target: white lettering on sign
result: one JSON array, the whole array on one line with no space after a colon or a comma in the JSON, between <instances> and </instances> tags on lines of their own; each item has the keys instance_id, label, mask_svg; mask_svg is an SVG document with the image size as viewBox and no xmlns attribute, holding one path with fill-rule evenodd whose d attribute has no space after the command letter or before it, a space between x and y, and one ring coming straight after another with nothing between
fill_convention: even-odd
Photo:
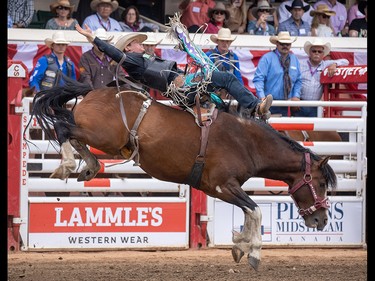
<instances>
[{"instance_id":1,"label":"white lettering on sign","mask_svg":"<svg viewBox=\"0 0 375 281\"><path fill-rule=\"evenodd\" d=\"M26 78L26 71L24 67L20 64L12 64L8 69L8 77Z\"/></svg>"},{"instance_id":2,"label":"white lettering on sign","mask_svg":"<svg viewBox=\"0 0 375 281\"><path fill-rule=\"evenodd\" d=\"M363 67L359 66L361 67L353 67L337 68L335 74L335 76L342 76L344 80L347 76L355 76L357 75L361 76L366 74L367 72L367 67ZM328 75L328 68L326 68L323 73L325 76Z\"/></svg>"},{"instance_id":3,"label":"white lettering on sign","mask_svg":"<svg viewBox=\"0 0 375 281\"><path fill-rule=\"evenodd\" d=\"M54 226L59 227L65 227L67 226L72 227L79 226L77 227L98 226L96 227L105 226L152 226L156 227L161 225L163 221L162 215L163 211L161 207L157 207L153 208L149 207L139 207L134 209L130 207L120 207L116 209L99 207L95 211L90 207L86 207L83 212L77 207L73 208L70 214L66 214L63 207L57 207L55 210L55 221ZM63 217L67 217L70 219L63 219Z\"/></svg>"}]
</instances>

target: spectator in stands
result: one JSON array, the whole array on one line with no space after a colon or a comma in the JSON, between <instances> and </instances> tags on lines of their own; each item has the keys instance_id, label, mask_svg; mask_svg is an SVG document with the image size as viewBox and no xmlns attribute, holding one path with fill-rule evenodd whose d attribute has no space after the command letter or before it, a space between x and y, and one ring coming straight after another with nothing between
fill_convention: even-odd
<instances>
[{"instance_id":1,"label":"spectator in stands","mask_svg":"<svg viewBox=\"0 0 375 281\"><path fill-rule=\"evenodd\" d=\"M245 33L246 32L247 24L247 10L246 1L244 0L230 0L230 3L226 4L226 8L230 15L229 20L228 18L227 25L229 29L230 29L232 33L241 34Z\"/></svg>"},{"instance_id":2,"label":"spectator in stands","mask_svg":"<svg viewBox=\"0 0 375 281\"><path fill-rule=\"evenodd\" d=\"M258 35L275 35L275 28L268 21L268 17L270 17L275 11L275 9L270 6L268 2L269 1L258 1L258 5L257 6L252 8L251 12L255 19L250 21L249 22L247 26L247 30L249 34Z\"/></svg>"},{"instance_id":3,"label":"spectator in stands","mask_svg":"<svg viewBox=\"0 0 375 281\"><path fill-rule=\"evenodd\" d=\"M335 74L337 66L344 66L349 64L348 59L328 60L323 60L331 52L331 46L329 42L324 43L320 38L315 38L312 42L306 41L304 45L304 50L308 56L308 58L300 62L302 82L302 86L300 96L300 100L313 100L317 101L322 98L323 90L323 86L320 82L320 76L323 71L327 71L329 76L331 77ZM293 107L291 110L293 116L300 117L317 117L317 107Z\"/></svg>"},{"instance_id":4,"label":"spectator in stands","mask_svg":"<svg viewBox=\"0 0 375 281\"><path fill-rule=\"evenodd\" d=\"M13 23L12 19L10 15L6 16L8 17L7 20L7 26L8 28L12 28L13 27Z\"/></svg>"},{"instance_id":5,"label":"spectator in stands","mask_svg":"<svg viewBox=\"0 0 375 281\"><path fill-rule=\"evenodd\" d=\"M90 4L91 9L96 12L86 18L83 23L84 27L86 25L93 31L99 28L103 28L107 31L123 31L118 21L110 17L110 14L117 9L119 5L116 0L92 0Z\"/></svg>"},{"instance_id":6,"label":"spectator in stands","mask_svg":"<svg viewBox=\"0 0 375 281\"><path fill-rule=\"evenodd\" d=\"M13 23L13 28L27 28L31 22L34 14L34 0L8 0L8 14L11 18Z\"/></svg>"},{"instance_id":7,"label":"spectator in stands","mask_svg":"<svg viewBox=\"0 0 375 281\"><path fill-rule=\"evenodd\" d=\"M289 31L290 35L297 36L310 36L311 34L310 28L311 29L310 24L302 19L304 13L308 11L311 7L308 5L304 5L302 1L300 0L294 0L291 5L291 6L286 5L286 9L291 13L291 15L288 19L284 21L279 24L278 32L285 31Z\"/></svg>"},{"instance_id":8,"label":"spectator in stands","mask_svg":"<svg viewBox=\"0 0 375 281\"><path fill-rule=\"evenodd\" d=\"M64 31L56 31L52 36L52 38L46 38L45 41L46 46L51 49L51 53L49 55L45 55L39 58L30 76L29 84L30 88L34 88L36 92L42 90L49 89L55 86L63 84L62 73L73 79L76 79L75 65L71 59L65 55L66 50L69 43L70 43L65 37Z\"/></svg>"},{"instance_id":9,"label":"spectator in stands","mask_svg":"<svg viewBox=\"0 0 375 281\"><path fill-rule=\"evenodd\" d=\"M151 23L145 23L140 17L139 11L138 10L136 6L132 5L125 9L121 16L122 20L119 23L122 29L122 31L127 32L159 32L159 26L155 24Z\"/></svg>"},{"instance_id":10,"label":"spectator in stands","mask_svg":"<svg viewBox=\"0 0 375 281\"><path fill-rule=\"evenodd\" d=\"M142 44L145 50L145 53L151 55L151 56L155 56L155 50L157 46L158 45L160 44L162 40L157 40L155 34L156 33L148 32L147 34L147 38Z\"/></svg>"},{"instance_id":11,"label":"spectator in stands","mask_svg":"<svg viewBox=\"0 0 375 281\"><path fill-rule=\"evenodd\" d=\"M95 44L91 50L85 52L82 55L79 62L79 66L80 76L79 81L90 85L94 89L106 87L106 85L116 79L115 75L119 75L119 77L126 77L125 73L122 68L119 68L119 73L116 73L116 65L111 65L110 63L111 59L98 49L98 48ZM111 42L114 36L109 36L106 31L102 28L98 28L94 33L95 36L106 42Z\"/></svg>"},{"instance_id":12,"label":"spectator in stands","mask_svg":"<svg viewBox=\"0 0 375 281\"><path fill-rule=\"evenodd\" d=\"M249 7L247 13L247 28L250 21L258 20L257 19L257 14L254 15L253 12L253 8L254 8L258 7L258 3L261 1L265 1L263 0L256 0L252 2L252 3ZM279 23L276 10L275 7L273 11L267 18L267 23L273 26L275 30L275 35L277 32L277 31ZM273 8L272 3L271 5L270 0L266 0L271 8ZM246 31L250 33L248 29Z\"/></svg>"},{"instance_id":13,"label":"spectator in stands","mask_svg":"<svg viewBox=\"0 0 375 281\"><path fill-rule=\"evenodd\" d=\"M352 37L362 37L367 38L367 1L360 1L358 5L358 10L366 16L364 18L354 19L350 25L349 28L349 36Z\"/></svg>"},{"instance_id":14,"label":"spectator in stands","mask_svg":"<svg viewBox=\"0 0 375 281\"><path fill-rule=\"evenodd\" d=\"M297 56L290 51L292 43L296 41L296 37L291 37L288 31L282 31L276 36L271 36L269 40L271 43L276 45L276 49L265 54L260 58L254 77L253 81L256 91L257 98L262 98L266 96L266 94L271 94L274 100L299 100L302 84L300 68L300 64ZM288 107L278 107L272 106L272 114L280 114L283 116L289 116Z\"/></svg>"},{"instance_id":15,"label":"spectator in stands","mask_svg":"<svg viewBox=\"0 0 375 281\"><path fill-rule=\"evenodd\" d=\"M189 32L197 32L199 29L201 33L205 30L199 28L209 21L208 12L209 8L214 8L216 4L214 0L184 0L179 4L179 8L181 11L181 18L180 20L182 24L184 24Z\"/></svg>"},{"instance_id":16,"label":"spectator in stands","mask_svg":"<svg viewBox=\"0 0 375 281\"><path fill-rule=\"evenodd\" d=\"M329 7L329 9L337 13L333 16L331 16L331 21L335 32L335 36L336 36L344 29L347 19L347 11L345 5L341 3L336 0L320 0L322 1L317 1L314 5L314 9L317 9L318 5L325 4Z\"/></svg>"},{"instance_id":17,"label":"spectator in stands","mask_svg":"<svg viewBox=\"0 0 375 281\"><path fill-rule=\"evenodd\" d=\"M82 29L78 24L76 28L78 32L85 36L92 43L96 45L118 63L123 57L123 52L119 50L124 50L126 54L125 60L122 64L129 76L152 88L165 92L171 83L178 88L184 86L185 81L177 69L176 62L167 60L157 59L150 61L148 57L144 55L145 50L141 44L148 37L144 34L138 33L131 33L120 38L116 43L114 47L107 43L92 35L91 30L87 29ZM233 74L220 71L213 71L211 77L211 84L209 84L209 91L212 91L216 88L223 88L229 91L237 100L240 104L246 108L254 108L255 112L262 117L266 118L269 114L269 108L273 102L271 94L262 100L257 98L246 88L239 82ZM212 86L214 89L210 89Z\"/></svg>"},{"instance_id":18,"label":"spectator in stands","mask_svg":"<svg viewBox=\"0 0 375 281\"><path fill-rule=\"evenodd\" d=\"M74 5L69 4L71 3L67 0L56 0L58 1L51 4L50 5L50 9L52 13L57 15L55 17L48 20L45 27L46 29L63 30L75 30L75 25L78 24L78 21L72 17L74 6Z\"/></svg>"},{"instance_id":19,"label":"spectator in stands","mask_svg":"<svg viewBox=\"0 0 375 281\"><path fill-rule=\"evenodd\" d=\"M356 0L349 8L347 14L347 21L349 26L353 20L358 18L363 18L366 16L361 12L359 11L358 6L359 0Z\"/></svg>"},{"instance_id":20,"label":"spectator in stands","mask_svg":"<svg viewBox=\"0 0 375 281\"><path fill-rule=\"evenodd\" d=\"M218 33L210 36L211 41L218 45L213 49L211 49L205 53L217 67L219 71L223 71L233 73L240 82L242 84L244 84L240 70L239 57L231 50L229 50L231 44L236 38L236 36L232 36L230 29L226 28L221 28ZM223 99L231 99L231 95L227 91L222 89L222 90L215 92Z\"/></svg>"},{"instance_id":21,"label":"spectator in stands","mask_svg":"<svg viewBox=\"0 0 375 281\"><path fill-rule=\"evenodd\" d=\"M277 10L278 18L279 23L280 23L287 20L289 17L290 19L291 13L287 10L286 6L291 6L293 0L286 0L288 1L283 1L279 6ZM304 1L302 1L302 2L304 6L308 6L309 9L305 12L304 12L302 16L302 20L308 22L309 25L311 25L312 21L312 16L311 18L310 13L313 9L313 7L309 4Z\"/></svg>"},{"instance_id":22,"label":"spectator in stands","mask_svg":"<svg viewBox=\"0 0 375 281\"><path fill-rule=\"evenodd\" d=\"M230 29L226 28L221 28L218 33L219 34L214 34L210 36L211 41L218 45L214 48L206 52L207 55L220 71L224 71L233 73L242 84L244 84L240 70L239 57L231 50L229 50L231 44L236 38L236 36L232 36Z\"/></svg>"},{"instance_id":23,"label":"spectator in stands","mask_svg":"<svg viewBox=\"0 0 375 281\"><path fill-rule=\"evenodd\" d=\"M225 9L225 5L221 2L217 2L214 8L210 9L209 9L208 13L209 21L207 24L207 28L205 32L205 33L212 34L217 34L221 28L226 28L226 22L229 18L229 12Z\"/></svg>"},{"instance_id":24,"label":"spectator in stands","mask_svg":"<svg viewBox=\"0 0 375 281\"><path fill-rule=\"evenodd\" d=\"M331 16L335 15L335 12L330 10L328 6L324 4L322 4L317 6L317 9L310 12L310 15L313 16L313 19L311 27L311 36L326 37L333 37L335 36L335 32L332 26L332 24L330 18Z\"/></svg>"}]
</instances>

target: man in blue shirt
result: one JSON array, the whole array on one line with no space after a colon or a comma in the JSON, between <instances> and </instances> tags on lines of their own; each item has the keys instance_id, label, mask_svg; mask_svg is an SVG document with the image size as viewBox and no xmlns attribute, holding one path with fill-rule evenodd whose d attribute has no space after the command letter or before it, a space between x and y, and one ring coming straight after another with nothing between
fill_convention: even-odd
<instances>
[{"instance_id":1,"label":"man in blue shirt","mask_svg":"<svg viewBox=\"0 0 375 281\"><path fill-rule=\"evenodd\" d=\"M284 31L288 31L289 32L291 36L311 36L311 25L306 21L302 19L303 16L305 12L306 12L310 9L309 5L304 6L303 2L300 0L294 0L291 6L285 5L286 9L291 13L291 16L286 20L280 23L278 28L278 32Z\"/></svg>"},{"instance_id":2,"label":"man in blue shirt","mask_svg":"<svg viewBox=\"0 0 375 281\"><path fill-rule=\"evenodd\" d=\"M51 49L51 54L39 58L30 76L29 84L30 88L36 87L35 88L36 93L41 90L49 89L55 86L63 84L62 73L73 79L76 79L76 75L75 68L74 64L69 57L65 56L66 48L70 42L65 39L64 31L56 31L52 36L52 38L45 39L45 45Z\"/></svg>"},{"instance_id":3,"label":"man in blue shirt","mask_svg":"<svg viewBox=\"0 0 375 281\"><path fill-rule=\"evenodd\" d=\"M299 100L302 83L299 59L294 54L290 52L291 44L296 41L297 38L290 36L289 32L281 32L276 36L270 36L270 42L276 45L276 49L263 55L260 59L255 73L253 81L258 98L264 98L267 94L271 94L274 100ZM289 116L288 107L278 107L272 106L272 114L280 114L283 116Z\"/></svg>"}]
</instances>

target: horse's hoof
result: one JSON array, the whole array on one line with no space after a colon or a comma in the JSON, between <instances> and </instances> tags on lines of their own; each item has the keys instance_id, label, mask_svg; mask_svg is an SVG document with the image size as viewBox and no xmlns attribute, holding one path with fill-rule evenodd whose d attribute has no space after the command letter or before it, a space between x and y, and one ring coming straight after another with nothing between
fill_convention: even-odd
<instances>
[{"instance_id":1,"label":"horse's hoof","mask_svg":"<svg viewBox=\"0 0 375 281\"><path fill-rule=\"evenodd\" d=\"M258 271L258 269L260 261L258 258L253 257L249 255L248 258L248 263L253 267L255 271Z\"/></svg>"},{"instance_id":2,"label":"horse's hoof","mask_svg":"<svg viewBox=\"0 0 375 281\"><path fill-rule=\"evenodd\" d=\"M241 259L244 255L244 253L241 249L236 246L233 246L232 249L232 256L235 262L238 263L239 263Z\"/></svg>"}]
</instances>

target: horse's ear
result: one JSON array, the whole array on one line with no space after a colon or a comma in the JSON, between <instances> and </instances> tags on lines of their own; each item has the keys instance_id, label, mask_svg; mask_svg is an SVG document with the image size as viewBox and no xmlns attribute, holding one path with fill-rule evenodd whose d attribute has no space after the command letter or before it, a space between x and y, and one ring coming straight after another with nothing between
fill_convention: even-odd
<instances>
[{"instance_id":1,"label":"horse's ear","mask_svg":"<svg viewBox=\"0 0 375 281\"><path fill-rule=\"evenodd\" d=\"M324 167L328 162L330 158L330 156L327 156L321 160L319 164L319 167Z\"/></svg>"}]
</instances>

